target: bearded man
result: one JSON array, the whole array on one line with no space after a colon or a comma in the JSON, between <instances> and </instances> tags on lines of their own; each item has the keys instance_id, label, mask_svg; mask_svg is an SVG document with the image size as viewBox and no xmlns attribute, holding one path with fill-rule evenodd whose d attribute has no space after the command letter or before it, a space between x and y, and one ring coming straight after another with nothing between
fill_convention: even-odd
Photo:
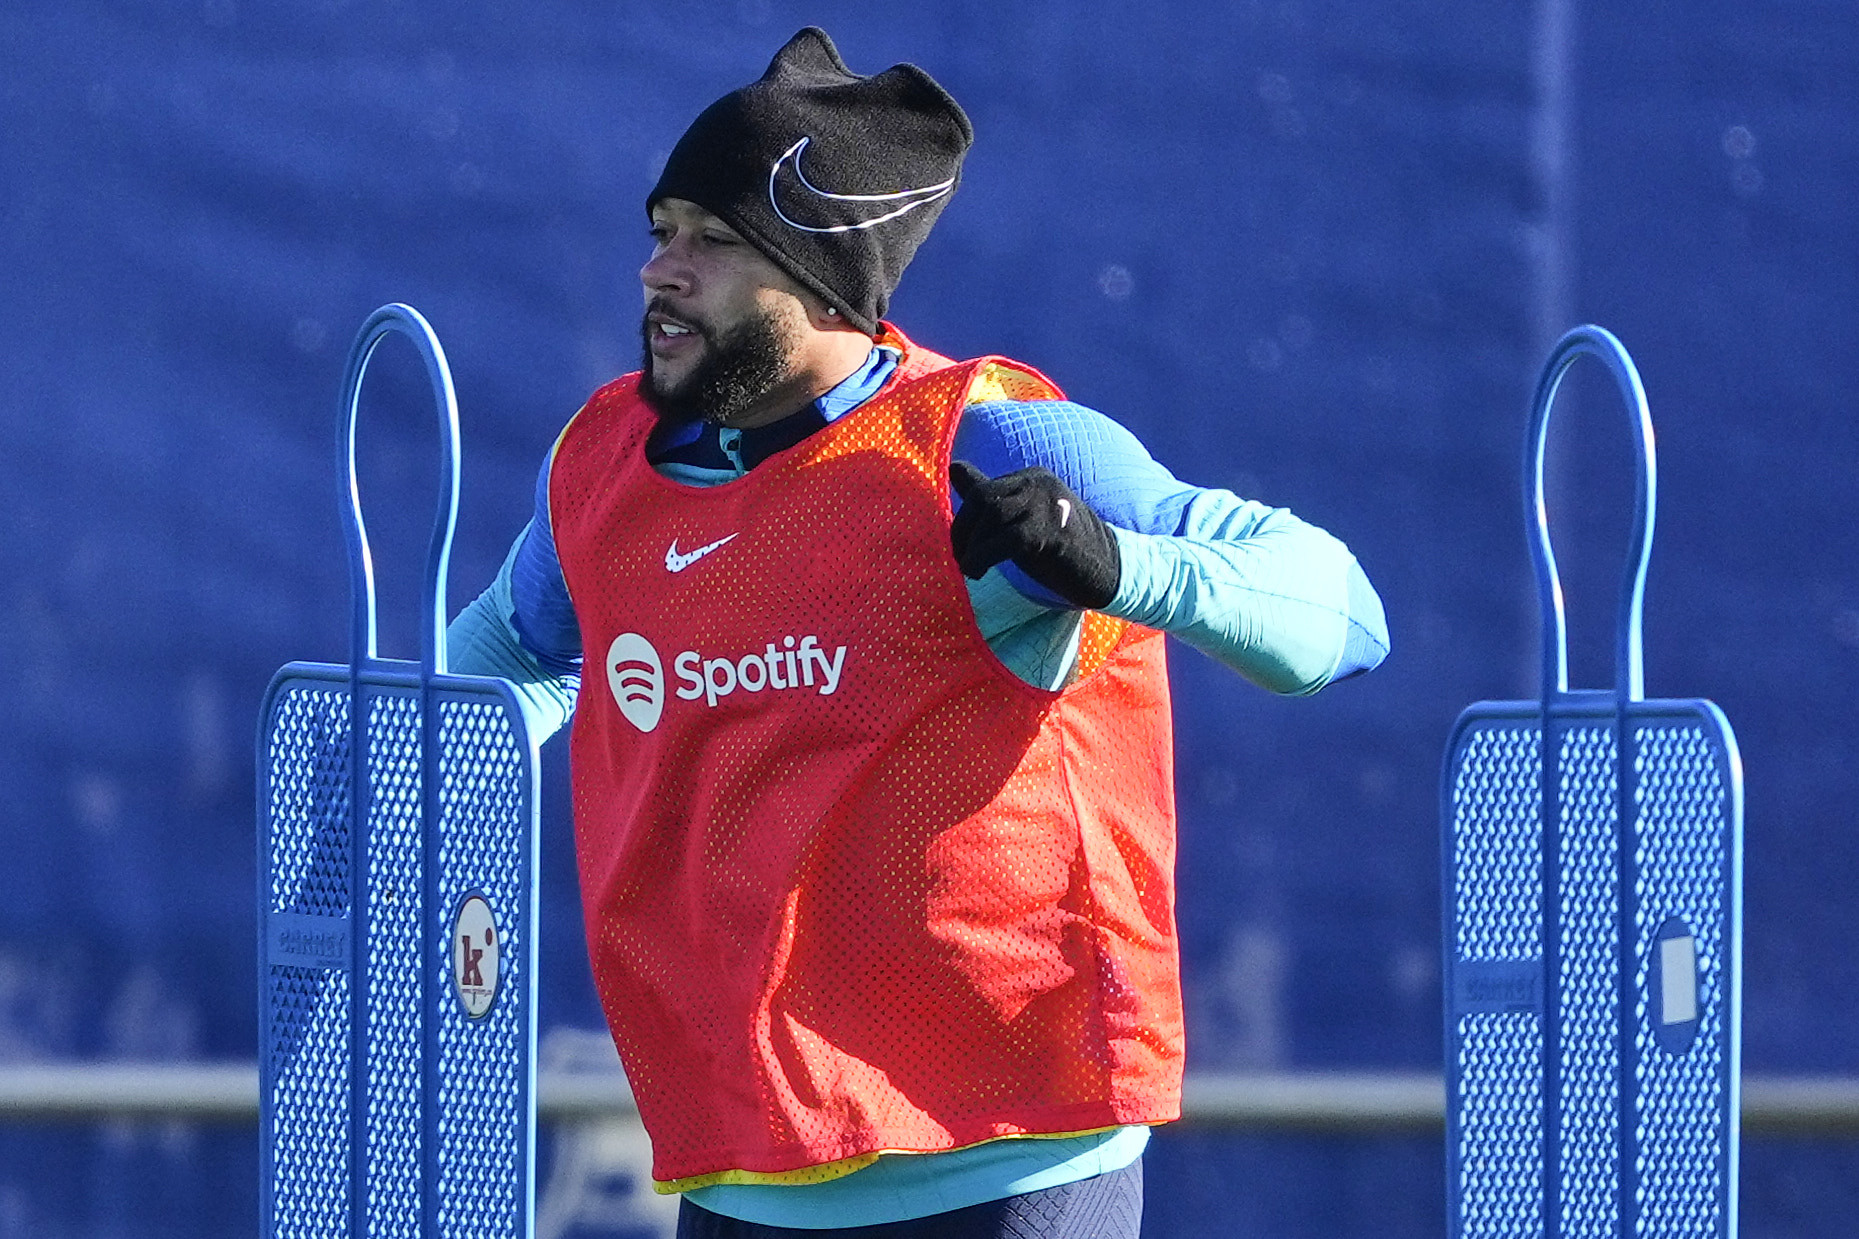
<instances>
[{"instance_id":1,"label":"bearded man","mask_svg":"<svg viewBox=\"0 0 1859 1239\"><path fill-rule=\"evenodd\" d=\"M559 437L537 487L537 509L494 584L452 624L453 669L513 679L539 736L574 716L571 754L577 851L594 980L653 1146L656 1187L681 1194L680 1236L759 1239L787 1236L1136 1236L1141 1212L1141 1157L1152 1126L1178 1117L1184 1038L1174 914L1172 752L1163 635L1171 632L1272 692L1303 695L1378 664L1388 649L1379 600L1344 545L1287 512L1175 480L1129 433L1023 364L996 357L958 362L915 344L882 317L899 276L953 193L973 130L956 101L914 65L862 78L810 27L783 47L764 76L706 109L677 144L647 202L654 248L642 271L644 367L599 389ZM584 653L597 664L576 700Z\"/></svg>"}]
</instances>

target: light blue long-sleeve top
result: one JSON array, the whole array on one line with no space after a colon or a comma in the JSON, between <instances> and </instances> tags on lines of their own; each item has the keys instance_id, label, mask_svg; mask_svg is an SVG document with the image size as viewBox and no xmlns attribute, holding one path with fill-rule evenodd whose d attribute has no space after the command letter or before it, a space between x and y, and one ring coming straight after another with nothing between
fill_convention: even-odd
<instances>
[{"instance_id":1,"label":"light blue long-sleeve top","mask_svg":"<svg viewBox=\"0 0 1859 1239\"><path fill-rule=\"evenodd\" d=\"M1381 603L1353 555L1333 536L1283 510L1179 481L1128 431L1100 413L1067 401L1000 401L970 404L957 431L954 454L992 476L1040 465L1054 472L1112 528L1122 561L1119 588L1104 613L1171 633L1272 692L1301 696L1379 665L1390 647ZM1056 1185L1128 1166L1145 1148L1148 1128L1132 1127L1066 1138L1002 1140L946 1153L884 1156L867 1168L828 1182L805 1185L716 1185L687 1193L692 1201L711 1211L769 1225L820 1229L905 1220ZM514 544L494 582L451 623L447 638L452 671L503 676L512 682L537 740L558 731L572 713L581 667L580 635L550 531L547 464L538 479L535 516ZM863 367L808 408L768 427L744 431L697 423L659 428L648 444L648 458L665 477L698 487L729 481L863 403L881 388L898 364L895 350L875 346ZM978 626L997 656L1023 680L1051 689L1066 684L1076 663L1081 613L1007 562L968 584Z\"/></svg>"}]
</instances>

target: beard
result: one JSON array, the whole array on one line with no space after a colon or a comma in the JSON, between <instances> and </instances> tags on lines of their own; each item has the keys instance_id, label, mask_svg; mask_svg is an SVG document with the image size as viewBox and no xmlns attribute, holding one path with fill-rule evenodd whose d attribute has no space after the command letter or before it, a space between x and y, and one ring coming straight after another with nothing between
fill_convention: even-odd
<instances>
[{"instance_id":1,"label":"beard","mask_svg":"<svg viewBox=\"0 0 1859 1239\"><path fill-rule=\"evenodd\" d=\"M639 394L664 424L700 420L726 425L794 375L791 359L795 333L772 312L756 311L730 330L720 331L706 324L689 323L704 339L705 348L698 362L682 380L672 384L655 373L650 343L651 324L642 318L643 360ZM647 306L647 315L661 306Z\"/></svg>"}]
</instances>

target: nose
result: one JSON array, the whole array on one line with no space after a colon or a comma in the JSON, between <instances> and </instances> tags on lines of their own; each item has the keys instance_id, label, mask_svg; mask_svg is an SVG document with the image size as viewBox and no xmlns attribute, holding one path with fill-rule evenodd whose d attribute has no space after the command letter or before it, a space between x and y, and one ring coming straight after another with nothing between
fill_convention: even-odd
<instances>
[{"instance_id":1,"label":"nose","mask_svg":"<svg viewBox=\"0 0 1859 1239\"><path fill-rule=\"evenodd\" d=\"M690 288L690 271L674 245L659 245L638 272L647 298L655 294L688 292Z\"/></svg>"}]
</instances>

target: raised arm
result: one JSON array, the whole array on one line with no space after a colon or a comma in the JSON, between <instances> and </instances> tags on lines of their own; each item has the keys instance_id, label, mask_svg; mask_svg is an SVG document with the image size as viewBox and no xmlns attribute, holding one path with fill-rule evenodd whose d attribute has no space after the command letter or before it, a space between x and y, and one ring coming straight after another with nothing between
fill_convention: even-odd
<instances>
[{"instance_id":1,"label":"raised arm","mask_svg":"<svg viewBox=\"0 0 1859 1239\"><path fill-rule=\"evenodd\" d=\"M1171 633L1273 692L1300 696L1379 665L1389 649L1383 606L1360 566L1342 542L1287 511L1180 481L1152 457L1132 433L1099 413L1071 402L1005 402L971 405L956 438L955 457L996 478L1025 469L1046 469L1109 526L1117 544L1117 587L1101 611ZM1072 607L1009 560L998 569L1023 597L1050 608Z\"/></svg>"}]
</instances>

